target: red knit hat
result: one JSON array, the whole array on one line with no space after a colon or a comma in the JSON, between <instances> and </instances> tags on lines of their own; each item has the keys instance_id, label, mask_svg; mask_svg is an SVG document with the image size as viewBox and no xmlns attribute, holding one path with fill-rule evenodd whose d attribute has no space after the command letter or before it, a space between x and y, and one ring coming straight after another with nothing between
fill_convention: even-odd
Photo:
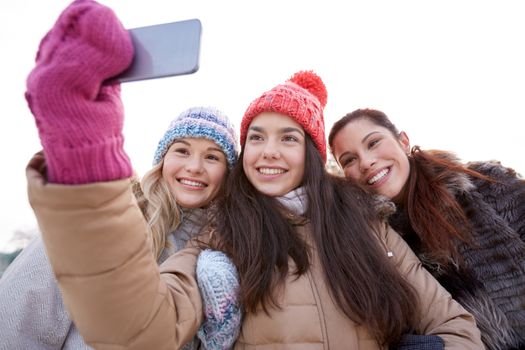
<instances>
[{"instance_id":1,"label":"red knit hat","mask_svg":"<svg viewBox=\"0 0 525 350\"><path fill-rule=\"evenodd\" d=\"M264 112L276 112L290 117L300 124L313 140L324 161L326 161L326 144L323 111L327 101L327 93L326 88L320 77L311 71L299 71L283 84L279 85L268 91L252 102L246 111L241 122L240 135L240 142L242 147L244 145L248 128L251 122L255 117Z\"/></svg>"}]
</instances>

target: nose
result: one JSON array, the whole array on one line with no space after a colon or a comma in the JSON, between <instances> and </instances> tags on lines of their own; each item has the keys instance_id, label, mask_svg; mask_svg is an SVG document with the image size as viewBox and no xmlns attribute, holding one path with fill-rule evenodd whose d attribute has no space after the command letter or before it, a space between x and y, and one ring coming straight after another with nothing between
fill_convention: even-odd
<instances>
[{"instance_id":1,"label":"nose","mask_svg":"<svg viewBox=\"0 0 525 350\"><path fill-rule=\"evenodd\" d=\"M373 155L373 154L368 153L363 155L362 154L360 161L360 168L361 172L365 172L371 169L376 163L376 159Z\"/></svg>"},{"instance_id":2,"label":"nose","mask_svg":"<svg viewBox=\"0 0 525 350\"><path fill-rule=\"evenodd\" d=\"M263 151L263 158L266 159L279 159L280 157L280 153L276 151L273 151L269 152L265 151L264 153Z\"/></svg>"},{"instance_id":3,"label":"nose","mask_svg":"<svg viewBox=\"0 0 525 350\"><path fill-rule=\"evenodd\" d=\"M266 146L263 151L263 158L266 159L279 159L280 157L280 153L278 149L272 142L268 142L266 145Z\"/></svg>"},{"instance_id":4,"label":"nose","mask_svg":"<svg viewBox=\"0 0 525 350\"><path fill-rule=\"evenodd\" d=\"M202 158L194 156L189 158L188 157L185 168L189 173L196 174L201 173L203 170Z\"/></svg>"}]
</instances>

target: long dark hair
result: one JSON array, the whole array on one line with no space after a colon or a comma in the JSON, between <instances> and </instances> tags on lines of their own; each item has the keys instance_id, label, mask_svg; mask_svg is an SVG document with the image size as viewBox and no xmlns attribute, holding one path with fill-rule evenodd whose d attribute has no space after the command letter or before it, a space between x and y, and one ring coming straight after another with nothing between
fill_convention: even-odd
<instances>
[{"instance_id":1,"label":"long dark hair","mask_svg":"<svg viewBox=\"0 0 525 350\"><path fill-rule=\"evenodd\" d=\"M350 182L326 173L322 157L307 134L305 169L303 184L308 198L308 206L305 216L310 222L313 240L323 269L326 283L336 303L349 318L366 327L381 344L396 343L406 330L414 325L418 310L417 295L411 286L404 280L378 243L378 233L383 223L379 222L371 205L368 194ZM288 273L302 275L309 269L311 260L307 246L297 234L278 201L257 191L245 175L242 162L243 152L240 160L233 170L228 182L225 196L218 207L216 239L217 248L227 252L239 270L240 280L240 297L246 311L255 313L260 306L267 312L269 306L280 307L275 292L283 286ZM296 270L289 271L288 258L295 262Z\"/></svg>"},{"instance_id":2,"label":"long dark hair","mask_svg":"<svg viewBox=\"0 0 525 350\"><path fill-rule=\"evenodd\" d=\"M455 240L470 242L470 224L465 213L453 193L449 191L447 184L460 173L491 181L491 179L479 173L469 169L454 160L455 156L448 152L440 151L424 151L418 146L414 146L408 156L410 164L410 174L401 203L402 210L406 210L411 226L420 238L425 250L428 254L441 263L446 264L451 262L450 256L460 259L456 247ZM358 109L344 116L334 124L329 134L329 144L333 154L333 144L335 136L348 124L357 120L364 119L389 130L395 138L399 138L399 131L383 112L372 109Z\"/></svg>"}]
</instances>

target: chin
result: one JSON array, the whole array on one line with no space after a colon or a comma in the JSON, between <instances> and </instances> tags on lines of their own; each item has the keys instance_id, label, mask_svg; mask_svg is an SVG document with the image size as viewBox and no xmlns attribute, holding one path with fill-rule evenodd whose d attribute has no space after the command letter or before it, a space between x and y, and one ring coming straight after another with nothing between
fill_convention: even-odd
<instances>
[{"instance_id":1,"label":"chin","mask_svg":"<svg viewBox=\"0 0 525 350\"><path fill-rule=\"evenodd\" d=\"M267 196L273 197L277 197L282 196L288 192L284 192L277 190L259 190L258 188L259 192L260 192Z\"/></svg>"},{"instance_id":2,"label":"chin","mask_svg":"<svg viewBox=\"0 0 525 350\"><path fill-rule=\"evenodd\" d=\"M177 201L179 205L185 208L190 209L201 208L199 207L203 206L203 201L185 201L187 202L181 201Z\"/></svg>"}]
</instances>

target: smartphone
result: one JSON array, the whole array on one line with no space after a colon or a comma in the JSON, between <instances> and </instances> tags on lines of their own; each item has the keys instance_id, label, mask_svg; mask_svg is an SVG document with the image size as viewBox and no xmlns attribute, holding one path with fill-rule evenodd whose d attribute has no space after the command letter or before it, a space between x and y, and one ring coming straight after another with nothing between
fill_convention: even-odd
<instances>
[{"instance_id":1,"label":"smartphone","mask_svg":"<svg viewBox=\"0 0 525 350\"><path fill-rule=\"evenodd\" d=\"M131 65L128 69L114 79L122 82L127 82L151 79L195 73L199 67L200 37L201 39L201 22L197 19L192 19L181 21L129 29L134 48L134 57Z\"/></svg>"}]
</instances>

